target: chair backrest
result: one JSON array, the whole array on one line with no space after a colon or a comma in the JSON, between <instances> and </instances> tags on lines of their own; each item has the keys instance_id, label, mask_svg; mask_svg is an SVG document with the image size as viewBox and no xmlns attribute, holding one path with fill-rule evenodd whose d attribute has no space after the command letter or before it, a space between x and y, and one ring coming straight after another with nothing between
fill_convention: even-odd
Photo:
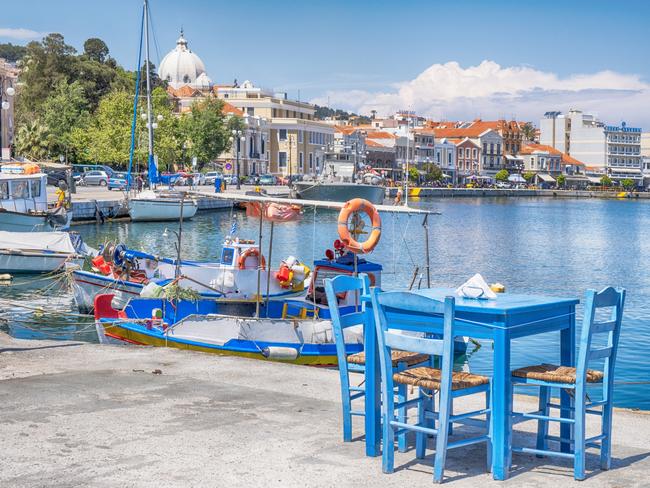
<instances>
[{"instance_id":1,"label":"chair backrest","mask_svg":"<svg viewBox=\"0 0 650 488\"><path fill-rule=\"evenodd\" d=\"M455 299L451 297L447 297L442 301L420 295L413 292L381 292L377 287L371 287L371 298L375 319L382 372L382 377L386 383L387 391L392 391L392 364L391 353L393 349L442 357L441 389L445 386L451 387L453 361L454 339ZM428 334L412 335L405 335L395 330L421 330L421 325L438 324L442 325L442 339L432 337Z\"/></svg>"},{"instance_id":2,"label":"chair backrest","mask_svg":"<svg viewBox=\"0 0 650 488\"><path fill-rule=\"evenodd\" d=\"M347 355L345 349L344 329L357 325L363 325L367 323L367 315L365 302L361 298L369 295L370 289L370 281L367 275L363 273L357 277L346 275L340 275L333 278L325 280L325 289L331 317L332 327L334 335L339 367L347 367ZM338 302L338 295L342 293L354 293L358 294L359 300L359 305L355 307L348 313L343 314Z\"/></svg>"},{"instance_id":3,"label":"chair backrest","mask_svg":"<svg viewBox=\"0 0 650 488\"><path fill-rule=\"evenodd\" d=\"M609 390L613 381L613 373L621 328L626 291L622 289L616 289L612 287L608 287L598 292L591 290L586 291L584 314L577 365L577 381L584 384L587 369L590 361L605 358L604 370L605 378L603 382L604 390L604 395L609 395ZM597 310L604 308L612 308L609 320L603 321L597 320ZM605 345L594 345L594 335L607 334Z\"/></svg>"}]
</instances>

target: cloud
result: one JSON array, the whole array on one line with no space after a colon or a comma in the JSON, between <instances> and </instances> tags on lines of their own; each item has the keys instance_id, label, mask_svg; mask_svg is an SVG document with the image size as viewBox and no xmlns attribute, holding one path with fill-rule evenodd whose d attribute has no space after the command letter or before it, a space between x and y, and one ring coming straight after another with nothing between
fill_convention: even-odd
<instances>
[{"instance_id":1,"label":"cloud","mask_svg":"<svg viewBox=\"0 0 650 488\"><path fill-rule=\"evenodd\" d=\"M414 110L420 114L439 120L466 120L480 117L487 119L515 117L519 120L539 121L545 111L554 110L568 111L571 107L594 113L604 120L614 124L626 119L630 125L650 127L650 115L646 109L650 104L650 85L642 80L640 76L623 74L608 70L590 74L575 74L561 78L556 73L540 71L529 66L503 67L493 61L485 60L478 65L464 68L456 62L432 65L412 80L399 83L380 91L358 90L331 90L312 101L322 106L330 99L330 105L368 115L373 109L384 116L401 109Z\"/></svg>"},{"instance_id":2,"label":"cloud","mask_svg":"<svg viewBox=\"0 0 650 488\"><path fill-rule=\"evenodd\" d=\"M8 38L20 40L29 40L44 37L45 33L38 32L33 30L22 28L0 28L0 38Z\"/></svg>"}]
</instances>

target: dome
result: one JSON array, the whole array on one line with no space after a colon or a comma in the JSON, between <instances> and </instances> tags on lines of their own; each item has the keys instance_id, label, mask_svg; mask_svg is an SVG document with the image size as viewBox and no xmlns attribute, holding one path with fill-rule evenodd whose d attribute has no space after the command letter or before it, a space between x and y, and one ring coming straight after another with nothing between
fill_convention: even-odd
<instances>
[{"instance_id":1,"label":"dome","mask_svg":"<svg viewBox=\"0 0 650 488\"><path fill-rule=\"evenodd\" d=\"M205 67L201 59L189 49L187 41L184 37L182 29L180 36L176 43L176 48L168 53L163 59L161 63L158 71L160 78L167 81L171 87L178 88L184 85L188 85L197 88L204 86L194 86L197 80L201 75L205 75L201 79L202 85L207 79L210 84L212 83L205 73Z\"/></svg>"}]
</instances>

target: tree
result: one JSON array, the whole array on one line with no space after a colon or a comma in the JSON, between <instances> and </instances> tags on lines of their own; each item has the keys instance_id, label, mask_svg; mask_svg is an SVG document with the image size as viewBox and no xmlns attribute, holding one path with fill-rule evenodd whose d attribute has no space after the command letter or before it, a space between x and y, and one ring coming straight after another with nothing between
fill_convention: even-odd
<instances>
[{"instance_id":1,"label":"tree","mask_svg":"<svg viewBox=\"0 0 650 488\"><path fill-rule=\"evenodd\" d=\"M530 171L528 171L523 174L523 178L525 179L527 183L529 183L534 179L535 175L535 173Z\"/></svg>"},{"instance_id":2,"label":"tree","mask_svg":"<svg viewBox=\"0 0 650 488\"><path fill-rule=\"evenodd\" d=\"M418 182L420 177L420 174L416 167L410 167L408 172L409 180L413 181L414 182Z\"/></svg>"},{"instance_id":3,"label":"tree","mask_svg":"<svg viewBox=\"0 0 650 488\"><path fill-rule=\"evenodd\" d=\"M621 186L622 184L623 188L629 191L631 191L636 185L635 181L632 179L628 178L621 180Z\"/></svg>"},{"instance_id":4,"label":"tree","mask_svg":"<svg viewBox=\"0 0 650 488\"><path fill-rule=\"evenodd\" d=\"M608 187L612 185L612 181L610 177L606 175L605 175L601 177L600 181L602 186L604 187Z\"/></svg>"},{"instance_id":5,"label":"tree","mask_svg":"<svg viewBox=\"0 0 650 488\"><path fill-rule=\"evenodd\" d=\"M88 104L82 87L78 80L69 85L64 81L60 81L53 92L43 104L43 121L49 132L50 140L50 152L58 154L67 153L71 146L71 133L76 127L85 128L89 121L90 114L88 110ZM75 162L75 157L71 154L67 157Z\"/></svg>"},{"instance_id":6,"label":"tree","mask_svg":"<svg viewBox=\"0 0 650 488\"><path fill-rule=\"evenodd\" d=\"M495 178L498 181L504 182L508 180L509 176L510 176L508 171L505 169L503 169L496 173Z\"/></svg>"},{"instance_id":7,"label":"tree","mask_svg":"<svg viewBox=\"0 0 650 488\"><path fill-rule=\"evenodd\" d=\"M426 181L440 181L443 177L443 173L440 167L433 163L425 163L424 167L425 173L424 177Z\"/></svg>"},{"instance_id":8,"label":"tree","mask_svg":"<svg viewBox=\"0 0 650 488\"><path fill-rule=\"evenodd\" d=\"M204 165L212 161L231 146L229 138L231 134L226 126L226 118L223 112L223 101L213 98L209 98L192 104L190 113L183 118L183 130L190 147L188 156L193 156L198 159L199 169Z\"/></svg>"},{"instance_id":9,"label":"tree","mask_svg":"<svg viewBox=\"0 0 650 488\"><path fill-rule=\"evenodd\" d=\"M18 129L16 136L15 147L17 155L22 156L28 159L35 161L46 159L49 153L49 136L47 128L39 121L34 121L21 125Z\"/></svg>"},{"instance_id":10,"label":"tree","mask_svg":"<svg viewBox=\"0 0 650 488\"><path fill-rule=\"evenodd\" d=\"M89 58L100 63L104 63L109 53L108 47L104 41L98 38L88 38L84 43L84 54Z\"/></svg>"},{"instance_id":11,"label":"tree","mask_svg":"<svg viewBox=\"0 0 650 488\"><path fill-rule=\"evenodd\" d=\"M534 141L536 133L534 126L529 122L527 122L521 126L521 131L525 139L529 141Z\"/></svg>"},{"instance_id":12,"label":"tree","mask_svg":"<svg viewBox=\"0 0 650 488\"><path fill-rule=\"evenodd\" d=\"M0 43L0 58L4 59L8 62L13 63L18 61L22 59L25 54L27 50L25 46L15 45L8 43Z\"/></svg>"},{"instance_id":13,"label":"tree","mask_svg":"<svg viewBox=\"0 0 650 488\"><path fill-rule=\"evenodd\" d=\"M563 174L561 174L556 177L556 182L558 187L564 187L564 186L566 183L566 176Z\"/></svg>"}]
</instances>

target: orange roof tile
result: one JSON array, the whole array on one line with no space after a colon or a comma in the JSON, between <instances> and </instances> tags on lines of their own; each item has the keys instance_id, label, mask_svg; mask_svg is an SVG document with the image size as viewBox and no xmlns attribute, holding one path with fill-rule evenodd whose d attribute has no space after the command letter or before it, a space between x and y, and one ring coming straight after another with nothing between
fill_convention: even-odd
<instances>
[{"instance_id":1,"label":"orange roof tile","mask_svg":"<svg viewBox=\"0 0 650 488\"><path fill-rule=\"evenodd\" d=\"M377 147L386 148L388 147L378 142L371 139L366 139L365 143L367 147Z\"/></svg>"},{"instance_id":2,"label":"orange roof tile","mask_svg":"<svg viewBox=\"0 0 650 488\"><path fill-rule=\"evenodd\" d=\"M244 112L238 108L232 105L227 102L224 102L222 112L226 114L230 114L239 116L243 116Z\"/></svg>"},{"instance_id":3,"label":"orange roof tile","mask_svg":"<svg viewBox=\"0 0 650 488\"><path fill-rule=\"evenodd\" d=\"M435 128L431 130L436 137L440 138L444 137L449 138L461 138L468 137L473 138L478 137L490 128L483 127L471 125L473 126L466 128Z\"/></svg>"},{"instance_id":4,"label":"orange roof tile","mask_svg":"<svg viewBox=\"0 0 650 488\"><path fill-rule=\"evenodd\" d=\"M372 131L367 133L366 138L369 139L394 139L397 137L393 134L388 132L382 131Z\"/></svg>"}]
</instances>

